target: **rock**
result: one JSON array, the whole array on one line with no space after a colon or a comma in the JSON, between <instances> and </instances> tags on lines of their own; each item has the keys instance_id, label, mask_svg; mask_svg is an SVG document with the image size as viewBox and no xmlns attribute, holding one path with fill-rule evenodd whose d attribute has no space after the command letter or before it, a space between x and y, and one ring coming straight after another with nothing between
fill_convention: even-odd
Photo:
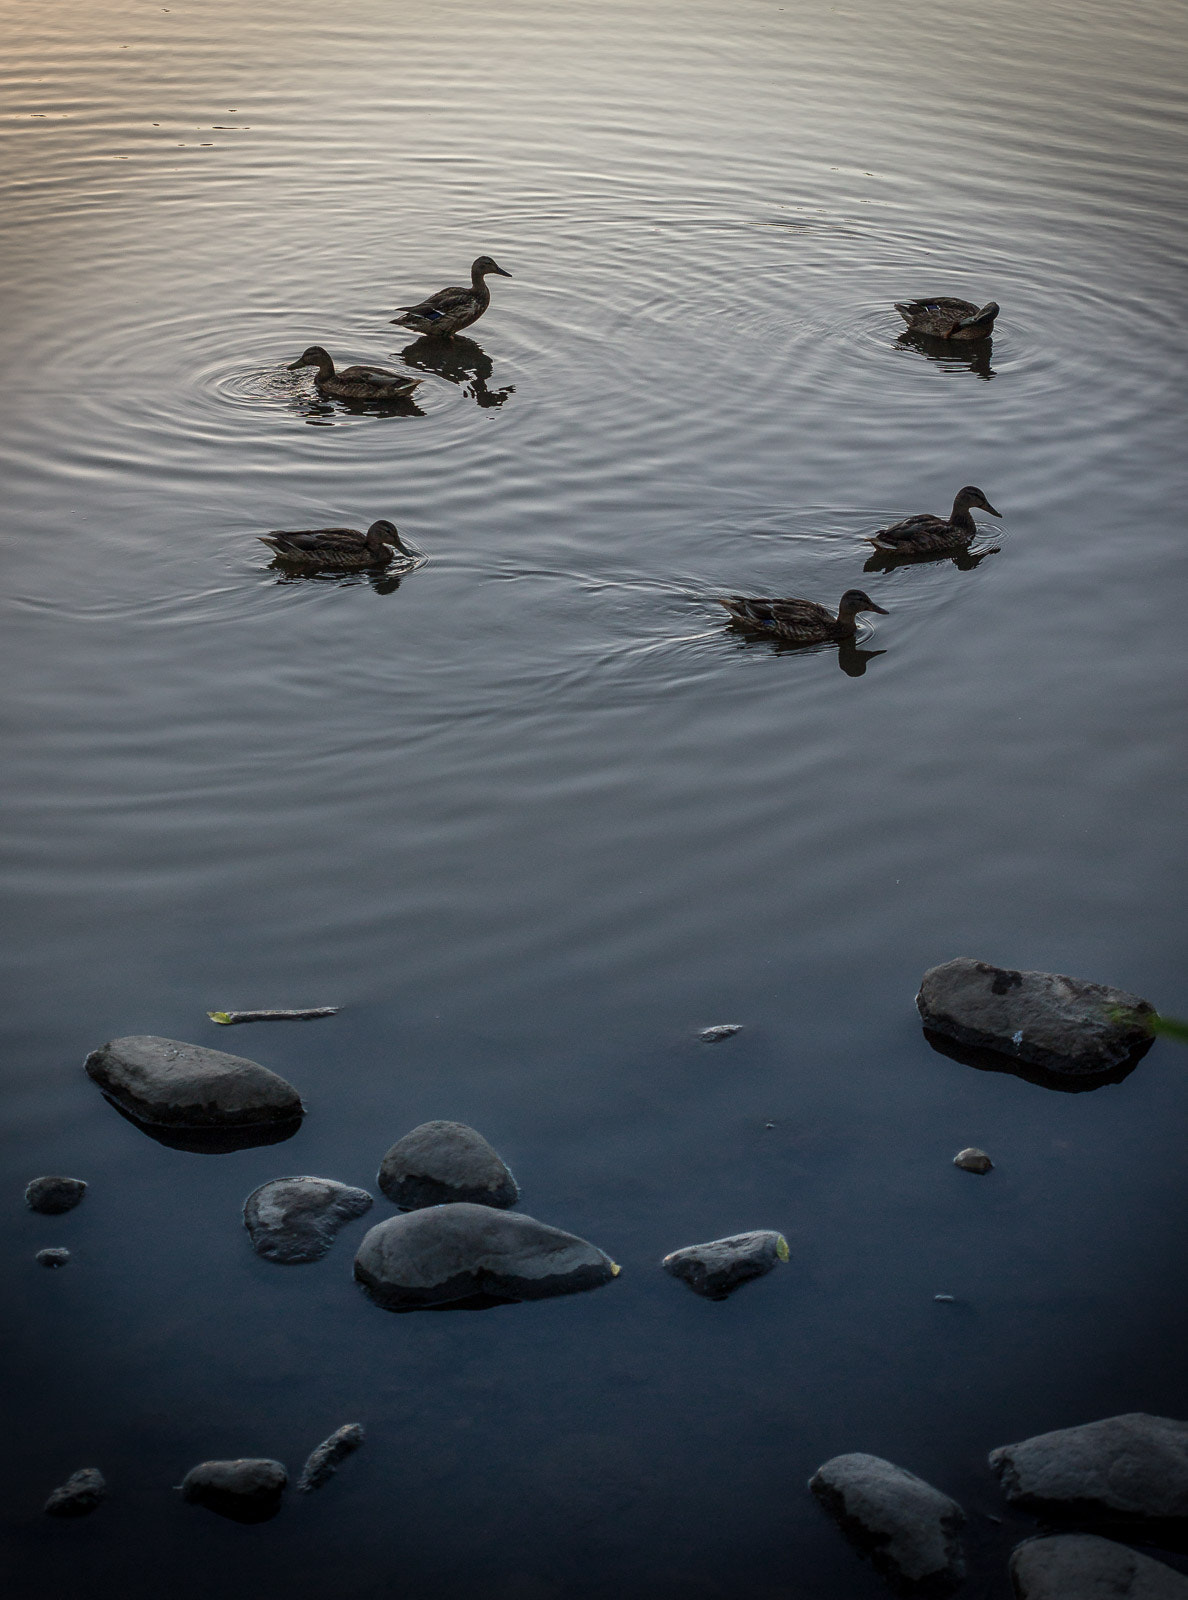
<instances>
[{"instance_id":1,"label":"rock","mask_svg":"<svg viewBox=\"0 0 1188 1600\"><path fill-rule=\"evenodd\" d=\"M348 1222L368 1212L374 1201L367 1191L324 1178L303 1176L276 1179L259 1186L246 1200L242 1214L255 1251L265 1259L288 1264L306 1263L320 1259L330 1248L338 1231Z\"/></svg>"},{"instance_id":2,"label":"rock","mask_svg":"<svg viewBox=\"0 0 1188 1600\"><path fill-rule=\"evenodd\" d=\"M280 1076L252 1061L201 1046L153 1036L130 1036L110 1041L88 1056L84 1068L112 1102L132 1120L148 1129L181 1130L206 1134L230 1130L240 1133L287 1127L296 1128L305 1110L295 1089Z\"/></svg>"},{"instance_id":3,"label":"rock","mask_svg":"<svg viewBox=\"0 0 1188 1600\"><path fill-rule=\"evenodd\" d=\"M710 1026L700 1030L698 1036L701 1041L707 1043L716 1043L731 1037L741 1031L744 1025L730 1023Z\"/></svg>"},{"instance_id":4,"label":"rock","mask_svg":"<svg viewBox=\"0 0 1188 1600\"><path fill-rule=\"evenodd\" d=\"M67 1264L71 1258L71 1252L67 1249L58 1247L41 1249L36 1253L35 1260L40 1264L48 1268L58 1268Z\"/></svg>"},{"instance_id":5,"label":"rock","mask_svg":"<svg viewBox=\"0 0 1188 1600\"><path fill-rule=\"evenodd\" d=\"M993 1164L987 1153L975 1147L967 1147L959 1152L953 1159L953 1164L964 1170L974 1173L983 1175L992 1170Z\"/></svg>"},{"instance_id":6,"label":"rock","mask_svg":"<svg viewBox=\"0 0 1188 1600\"><path fill-rule=\"evenodd\" d=\"M778 1263L789 1259L788 1244L780 1233L768 1229L728 1237L680 1249L665 1256L661 1264L666 1271L682 1280L697 1293L713 1299L722 1299L743 1283L771 1271Z\"/></svg>"},{"instance_id":7,"label":"rock","mask_svg":"<svg viewBox=\"0 0 1188 1600\"><path fill-rule=\"evenodd\" d=\"M38 1213L54 1215L66 1213L78 1205L84 1196L87 1186L86 1181L62 1176L42 1176L31 1181L25 1191L25 1200L30 1209Z\"/></svg>"},{"instance_id":8,"label":"rock","mask_svg":"<svg viewBox=\"0 0 1188 1600\"><path fill-rule=\"evenodd\" d=\"M819 1467L808 1486L845 1532L891 1583L922 1597L946 1595L961 1582L965 1570L959 1532L966 1518L961 1506L922 1479L884 1459L861 1452L836 1456Z\"/></svg>"},{"instance_id":9,"label":"rock","mask_svg":"<svg viewBox=\"0 0 1188 1600\"><path fill-rule=\"evenodd\" d=\"M962 1045L988 1049L1055 1075L1090 1078L1127 1069L1153 1042L1145 1019L1155 1014L1150 1002L1110 986L1050 973L1007 969L962 957L927 970L916 1001L926 1029L958 1041Z\"/></svg>"},{"instance_id":10,"label":"rock","mask_svg":"<svg viewBox=\"0 0 1188 1600\"><path fill-rule=\"evenodd\" d=\"M97 1468L86 1468L76 1472L63 1484L53 1490L44 1505L44 1511L50 1515L62 1517L79 1517L92 1512L106 1496L107 1488L105 1480Z\"/></svg>"},{"instance_id":11,"label":"rock","mask_svg":"<svg viewBox=\"0 0 1188 1600\"><path fill-rule=\"evenodd\" d=\"M602 1251L578 1237L525 1216L470 1203L457 1203L421 1209L390 1218L368 1230L355 1258L355 1275L379 1304L395 1311L473 1299L532 1300L596 1287L609 1281L621 1270Z\"/></svg>"},{"instance_id":12,"label":"rock","mask_svg":"<svg viewBox=\"0 0 1188 1600\"><path fill-rule=\"evenodd\" d=\"M1008 1501L1029 1510L1124 1521L1188 1521L1188 1423L1137 1412L1043 1434L993 1450L988 1460Z\"/></svg>"},{"instance_id":13,"label":"rock","mask_svg":"<svg viewBox=\"0 0 1188 1600\"><path fill-rule=\"evenodd\" d=\"M1110 1540L1091 1535L1073 1534L1035 1537L1017 1546L1010 1559L1010 1574L1017 1600L1188 1600L1188 1579L1163 1563Z\"/></svg>"},{"instance_id":14,"label":"rock","mask_svg":"<svg viewBox=\"0 0 1188 1600\"><path fill-rule=\"evenodd\" d=\"M468 1202L501 1208L515 1205L520 1191L510 1170L487 1141L475 1129L457 1122L434 1120L418 1126L387 1150L376 1178L382 1192L405 1212L449 1202Z\"/></svg>"},{"instance_id":15,"label":"rock","mask_svg":"<svg viewBox=\"0 0 1188 1600\"><path fill-rule=\"evenodd\" d=\"M201 1463L187 1473L180 1486L183 1497L188 1501L201 1504L235 1520L246 1522L263 1521L274 1515L279 1508L282 1493L287 1481L287 1471L281 1462L265 1458L242 1458L231 1460L212 1460Z\"/></svg>"},{"instance_id":16,"label":"rock","mask_svg":"<svg viewBox=\"0 0 1188 1600\"><path fill-rule=\"evenodd\" d=\"M320 1487L333 1476L339 1464L359 1447L364 1439L364 1430L360 1424L353 1423L342 1426L314 1449L306 1461L298 1483L298 1492L309 1492Z\"/></svg>"}]
</instances>

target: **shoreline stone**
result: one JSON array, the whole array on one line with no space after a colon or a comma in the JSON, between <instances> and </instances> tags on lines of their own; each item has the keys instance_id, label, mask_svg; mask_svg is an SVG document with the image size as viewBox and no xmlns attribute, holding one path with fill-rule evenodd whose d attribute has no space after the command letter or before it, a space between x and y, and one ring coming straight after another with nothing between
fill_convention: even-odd
<instances>
[{"instance_id":1,"label":"shoreline stone","mask_svg":"<svg viewBox=\"0 0 1188 1600\"><path fill-rule=\"evenodd\" d=\"M42 1176L31 1181L26 1187L25 1196L26 1203L30 1209L40 1214L51 1215L65 1214L76 1207L84 1197L87 1187L85 1180L62 1176Z\"/></svg>"},{"instance_id":2,"label":"shoreline stone","mask_svg":"<svg viewBox=\"0 0 1188 1600\"><path fill-rule=\"evenodd\" d=\"M264 1521L277 1513L288 1474L282 1462L267 1458L239 1458L227 1460L211 1460L200 1463L187 1473L179 1488L184 1499L204 1506L234 1520L245 1522Z\"/></svg>"},{"instance_id":3,"label":"shoreline stone","mask_svg":"<svg viewBox=\"0 0 1188 1600\"><path fill-rule=\"evenodd\" d=\"M788 1245L782 1234L772 1230L759 1230L681 1248L665 1256L661 1263L665 1271L685 1282L694 1292L711 1299L723 1299L742 1284L767 1273L789 1258Z\"/></svg>"},{"instance_id":4,"label":"shoreline stone","mask_svg":"<svg viewBox=\"0 0 1188 1600\"><path fill-rule=\"evenodd\" d=\"M836 1456L823 1464L809 1481L809 1488L849 1538L895 1588L923 1599L948 1595L961 1583L966 1569L959 1533L966 1516L960 1505L917 1476L883 1458L860 1452Z\"/></svg>"},{"instance_id":5,"label":"shoreline stone","mask_svg":"<svg viewBox=\"0 0 1188 1600\"><path fill-rule=\"evenodd\" d=\"M71 1259L71 1253L68 1249L60 1247L51 1247L39 1250L35 1257L36 1262L44 1267L52 1269L59 1268L69 1263Z\"/></svg>"},{"instance_id":6,"label":"shoreline stone","mask_svg":"<svg viewBox=\"0 0 1188 1600\"><path fill-rule=\"evenodd\" d=\"M1053 973L1008 969L963 957L933 967L925 973L915 1002L927 1031L950 1038L966 1048L986 1050L1055 1076L1084 1080L1126 1071L1150 1046L1153 1039L1145 1020L1155 1015L1154 1007L1140 997L1113 987Z\"/></svg>"},{"instance_id":7,"label":"shoreline stone","mask_svg":"<svg viewBox=\"0 0 1188 1600\"><path fill-rule=\"evenodd\" d=\"M370 1228L355 1257L355 1276L378 1304L389 1310L408 1310L466 1301L520 1301L576 1292L608 1283L620 1270L604 1252L583 1239L520 1214L471 1203L455 1203L420 1209L392 1217Z\"/></svg>"},{"instance_id":8,"label":"shoreline stone","mask_svg":"<svg viewBox=\"0 0 1188 1600\"><path fill-rule=\"evenodd\" d=\"M95 1468L87 1468L74 1472L67 1481L53 1490L44 1505L44 1512L49 1515L63 1517L80 1517L94 1511L106 1496L107 1490L106 1482L99 1470Z\"/></svg>"},{"instance_id":9,"label":"shoreline stone","mask_svg":"<svg viewBox=\"0 0 1188 1600\"><path fill-rule=\"evenodd\" d=\"M1117 1542L1088 1534L1043 1535L1020 1543L1010 1557L1010 1575L1018 1600L1188 1600L1188 1578L1159 1561Z\"/></svg>"},{"instance_id":10,"label":"shoreline stone","mask_svg":"<svg viewBox=\"0 0 1188 1600\"><path fill-rule=\"evenodd\" d=\"M507 1165L483 1136L467 1125L446 1120L433 1120L420 1125L394 1143L384 1156L377 1175L377 1183L384 1194L405 1212L441 1204L465 1202L500 1208L513 1207L519 1198L518 1184Z\"/></svg>"},{"instance_id":11,"label":"shoreline stone","mask_svg":"<svg viewBox=\"0 0 1188 1600\"><path fill-rule=\"evenodd\" d=\"M339 1428L312 1451L305 1463L297 1487L299 1493L307 1493L319 1488L335 1474L339 1465L363 1443L365 1435L363 1427L356 1422Z\"/></svg>"},{"instance_id":12,"label":"shoreline stone","mask_svg":"<svg viewBox=\"0 0 1188 1600\"><path fill-rule=\"evenodd\" d=\"M283 1264L306 1264L322 1258L330 1249L338 1232L349 1222L365 1214L373 1205L373 1197L365 1190L323 1178L304 1176L274 1179L258 1187L248 1196L243 1208L244 1223L256 1253L266 1259Z\"/></svg>"},{"instance_id":13,"label":"shoreline stone","mask_svg":"<svg viewBox=\"0 0 1188 1600\"><path fill-rule=\"evenodd\" d=\"M299 1123L305 1111L297 1091L277 1074L251 1060L201 1046L155 1036L127 1036L106 1043L86 1057L85 1070L108 1098L131 1120L149 1130L161 1129L193 1133L264 1130Z\"/></svg>"},{"instance_id":14,"label":"shoreline stone","mask_svg":"<svg viewBox=\"0 0 1188 1600\"><path fill-rule=\"evenodd\" d=\"M963 1170L980 1175L985 1175L993 1169L993 1162L986 1152L975 1147L967 1147L960 1151L953 1159L953 1164Z\"/></svg>"},{"instance_id":15,"label":"shoreline stone","mask_svg":"<svg viewBox=\"0 0 1188 1600\"><path fill-rule=\"evenodd\" d=\"M1033 1512L1119 1522L1188 1524L1188 1422L1140 1413L1130 1413L1042 1434L991 1451L989 1464L1007 1501Z\"/></svg>"}]
</instances>

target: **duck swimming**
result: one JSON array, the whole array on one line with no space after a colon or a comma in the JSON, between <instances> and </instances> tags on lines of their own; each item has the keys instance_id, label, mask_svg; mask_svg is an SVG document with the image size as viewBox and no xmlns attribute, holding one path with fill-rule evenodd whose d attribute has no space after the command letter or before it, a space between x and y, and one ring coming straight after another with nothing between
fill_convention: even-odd
<instances>
[{"instance_id":1,"label":"duck swimming","mask_svg":"<svg viewBox=\"0 0 1188 1600\"><path fill-rule=\"evenodd\" d=\"M319 393L330 397L360 401L393 401L407 398L422 380L368 365L353 365L337 373L333 360L323 347L310 346L297 361L289 365L289 371L312 365L316 368L315 385Z\"/></svg>"},{"instance_id":2,"label":"duck swimming","mask_svg":"<svg viewBox=\"0 0 1188 1600\"><path fill-rule=\"evenodd\" d=\"M397 308L403 314L391 320L396 324L407 327L421 334L447 338L476 321L489 307L491 296L484 278L491 273L511 278L511 274L503 269L488 255L481 255L472 263L470 287L448 287L431 295L421 302L411 306Z\"/></svg>"},{"instance_id":3,"label":"duck swimming","mask_svg":"<svg viewBox=\"0 0 1188 1600\"><path fill-rule=\"evenodd\" d=\"M880 530L865 540L879 550L898 555L930 555L968 548L978 531L969 507L976 507L999 519L1001 515L989 502L982 491L974 486L964 486L955 497L950 517L946 519L930 514L918 514Z\"/></svg>"},{"instance_id":4,"label":"duck swimming","mask_svg":"<svg viewBox=\"0 0 1188 1600\"><path fill-rule=\"evenodd\" d=\"M301 531L275 531L259 539L273 550L278 561L312 572L330 570L352 571L390 567L397 558L407 565L415 564L419 553L404 544L395 524L382 519L373 523L365 534L349 528L331 528Z\"/></svg>"},{"instance_id":5,"label":"duck swimming","mask_svg":"<svg viewBox=\"0 0 1188 1600\"><path fill-rule=\"evenodd\" d=\"M981 307L957 298L935 297L895 304L895 308L907 323L909 332L926 337L950 340L976 340L990 337L1000 307L992 301Z\"/></svg>"},{"instance_id":6,"label":"duck swimming","mask_svg":"<svg viewBox=\"0 0 1188 1600\"><path fill-rule=\"evenodd\" d=\"M797 598L780 599L731 596L717 601L730 613L731 621L738 626L776 636L797 645L851 641L857 633L857 613L864 612L888 613L859 589L848 589L841 597L836 618L821 604Z\"/></svg>"}]
</instances>

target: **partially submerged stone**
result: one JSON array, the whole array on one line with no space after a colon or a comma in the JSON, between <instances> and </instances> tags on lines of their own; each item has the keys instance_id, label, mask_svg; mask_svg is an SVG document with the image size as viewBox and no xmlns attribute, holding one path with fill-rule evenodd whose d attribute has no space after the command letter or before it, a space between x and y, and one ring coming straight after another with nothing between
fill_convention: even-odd
<instances>
[{"instance_id":1,"label":"partially submerged stone","mask_svg":"<svg viewBox=\"0 0 1188 1600\"><path fill-rule=\"evenodd\" d=\"M1129 1413L1037 1436L992 1450L988 1460L1008 1501L1031 1511L1128 1522L1188 1522L1188 1422L1139 1413Z\"/></svg>"},{"instance_id":2,"label":"partially submerged stone","mask_svg":"<svg viewBox=\"0 0 1188 1600\"><path fill-rule=\"evenodd\" d=\"M1188 1600L1188 1578L1160 1562L1116 1542L1093 1535L1071 1534L1032 1538L1017 1546L1010 1559L1010 1573L1017 1600Z\"/></svg>"},{"instance_id":3,"label":"partially submerged stone","mask_svg":"<svg viewBox=\"0 0 1188 1600\"><path fill-rule=\"evenodd\" d=\"M353 1423L344 1425L338 1429L312 1451L305 1463L297 1486L300 1493L310 1492L320 1487L333 1476L342 1460L359 1448L365 1437L361 1424Z\"/></svg>"},{"instance_id":4,"label":"partially submerged stone","mask_svg":"<svg viewBox=\"0 0 1188 1600\"><path fill-rule=\"evenodd\" d=\"M85 1070L117 1108L148 1132L161 1130L206 1136L228 1134L239 1136L236 1142L269 1142L286 1129L296 1129L304 1112L298 1092L280 1076L256 1062L205 1047L154 1036L130 1036L108 1042L86 1058Z\"/></svg>"},{"instance_id":5,"label":"partially submerged stone","mask_svg":"<svg viewBox=\"0 0 1188 1600\"><path fill-rule=\"evenodd\" d=\"M40 1264L48 1268L58 1268L68 1264L71 1258L71 1253L68 1249L60 1247L43 1248L36 1253L35 1260Z\"/></svg>"},{"instance_id":6,"label":"partially submerged stone","mask_svg":"<svg viewBox=\"0 0 1188 1600\"><path fill-rule=\"evenodd\" d=\"M743 1024L729 1023L709 1026L700 1030L698 1036L701 1041L707 1043L718 1043L742 1031Z\"/></svg>"},{"instance_id":7,"label":"partially submerged stone","mask_svg":"<svg viewBox=\"0 0 1188 1600\"><path fill-rule=\"evenodd\" d=\"M916 1001L925 1029L972 1048L987 1050L1056 1077L1083 1080L1102 1079L1127 1071L1153 1042L1148 1019L1156 1014L1148 1001L1111 986L1046 972L1013 970L962 957L927 970Z\"/></svg>"},{"instance_id":8,"label":"partially submerged stone","mask_svg":"<svg viewBox=\"0 0 1188 1600\"><path fill-rule=\"evenodd\" d=\"M683 1281L697 1293L713 1299L722 1299L743 1283L771 1271L776 1265L789 1259L788 1244L780 1233L770 1230L759 1230L678 1249L664 1257L661 1264L667 1272Z\"/></svg>"},{"instance_id":9,"label":"partially submerged stone","mask_svg":"<svg viewBox=\"0 0 1188 1600\"><path fill-rule=\"evenodd\" d=\"M355 1257L355 1276L386 1309L403 1310L469 1300L476 1297L497 1300L537 1299L592 1288L610 1281L620 1270L605 1253L581 1238L525 1216L471 1203L453 1203L400 1214L369 1229Z\"/></svg>"},{"instance_id":10,"label":"partially submerged stone","mask_svg":"<svg viewBox=\"0 0 1188 1600\"><path fill-rule=\"evenodd\" d=\"M30 1209L41 1214L57 1215L70 1211L80 1203L88 1186L84 1180L62 1176L42 1176L31 1181L25 1191L25 1200Z\"/></svg>"},{"instance_id":11,"label":"partially submerged stone","mask_svg":"<svg viewBox=\"0 0 1188 1600\"><path fill-rule=\"evenodd\" d=\"M959 1533L966 1516L957 1503L915 1475L883 1458L863 1453L838 1455L820 1466L808 1486L850 1539L894 1586L922 1597L948 1595L962 1580L965 1568Z\"/></svg>"},{"instance_id":12,"label":"partially submerged stone","mask_svg":"<svg viewBox=\"0 0 1188 1600\"><path fill-rule=\"evenodd\" d=\"M240 1458L229 1460L212 1460L201 1463L187 1473L180 1487L184 1499L200 1504L234 1520L246 1522L263 1521L276 1514L287 1479L286 1469L279 1461L266 1458Z\"/></svg>"},{"instance_id":13,"label":"partially submerged stone","mask_svg":"<svg viewBox=\"0 0 1188 1600\"><path fill-rule=\"evenodd\" d=\"M44 1504L44 1510L47 1514L62 1517L78 1517L91 1513L106 1496L107 1488L105 1480L97 1468L85 1468L76 1472L63 1484L54 1489Z\"/></svg>"},{"instance_id":14,"label":"partially submerged stone","mask_svg":"<svg viewBox=\"0 0 1188 1600\"><path fill-rule=\"evenodd\" d=\"M506 1164L482 1135L467 1125L447 1120L433 1120L418 1126L392 1146L383 1158L377 1177L378 1186L389 1199L406 1211L452 1202L467 1202L501 1208L514 1206L519 1194L517 1183Z\"/></svg>"},{"instance_id":15,"label":"partially submerged stone","mask_svg":"<svg viewBox=\"0 0 1188 1600\"><path fill-rule=\"evenodd\" d=\"M243 1219L256 1252L266 1259L285 1264L308 1263L319 1259L328 1252L338 1231L348 1222L365 1214L373 1204L372 1196L365 1190L324 1178L301 1176L272 1180L258 1187L245 1201Z\"/></svg>"},{"instance_id":16,"label":"partially submerged stone","mask_svg":"<svg viewBox=\"0 0 1188 1600\"><path fill-rule=\"evenodd\" d=\"M953 1159L953 1164L961 1169L980 1175L984 1175L991 1171L994 1163L986 1152L975 1147L967 1147L959 1152Z\"/></svg>"}]
</instances>

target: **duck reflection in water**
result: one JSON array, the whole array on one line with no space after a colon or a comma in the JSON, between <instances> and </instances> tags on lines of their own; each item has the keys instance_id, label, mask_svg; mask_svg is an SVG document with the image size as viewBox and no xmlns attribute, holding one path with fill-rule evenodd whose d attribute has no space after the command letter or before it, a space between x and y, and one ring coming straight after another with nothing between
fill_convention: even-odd
<instances>
[{"instance_id":1,"label":"duck reflection in water","mask_svg":"<svg viewBox=\"0 0 1188 1600\"><path fill-rule=\"evenodd\" d=\"M449 340L426 337L419 338L400 353L400 359L413 368L434 373L459 386L480 408L500 407L515 392L513 384L492 390L488 383L493 371L493 363L485 351L475 340L463 335L456 335Z\"/></svg>"},{"instance_id":2,"label":"duck reflection in water","mask_svg":"<svg viewBox=\"0 0 1188 1600\"><path fill-rule=\"evenodd\" d=\"M991 364L992 340L986 337L971 343L959 344L951 340L928 336L907 329L897 339L896 344L898 349L915 351L948 372L969 370L982 380L988 381L997 375Z\"/></svg>"},{"instance_id":3,"label":"duck reflection in water","mask_svg":"<svg viewBox=\"0 0 1188 1600\"><path fill-rule=\"evenodd\" d=\"M876 549L866 560L863 567L864 572L879 573L888 573L902 567L912 565L922 565L932 562L950 561L958 570L969 571L977 568L986 557L1000 552L1001 546L991 546L975 552L967 548L920 555L906 554L902 555Z\"/></svg>"}]
</instances>

